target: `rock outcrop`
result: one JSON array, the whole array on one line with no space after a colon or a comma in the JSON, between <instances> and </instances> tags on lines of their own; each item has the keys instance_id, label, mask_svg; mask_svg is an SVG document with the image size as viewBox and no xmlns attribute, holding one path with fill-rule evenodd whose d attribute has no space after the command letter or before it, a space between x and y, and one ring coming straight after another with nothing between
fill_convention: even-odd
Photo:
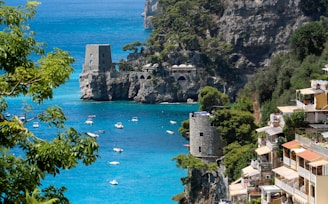
<instances>
[{"instance_id":1,"label":"rock outcrop","mask_svg":"<svg viewBox=\"0 0 328 204\"><path fill-rule=\"evenodd\" d=\"M185 186L185 197L178 202L181 204L190 204L188 203L197 204L206 204L219 203L221 199L226 199L228 191L227 186L227 180L220 171L205 171L194 169L189 170L190 181Z\"/></svg>"},{"instance_id":2,"label":"rock outcrop","mask_svg":"<svg viewBox=\"0 0 328 204\"><path fill-rule=\"evenodd\" d=\"M183 64L165 68L161 68L156 64L152 65L150 64L144 65L142 69L138 71L118 71L115 67L116 64L111 61L111 56L110 45L96 44L86 46L85 62L79 80L82 94L81 99L88 100L106 101L119 100L133 100L137 102L146 103L177 102L186 102L189 100L197 100L199 90L206 85L220 86L219 80L213 77L204 75L192 65Z\"/></svg>"},{"instance_id":3,"label":"rock outcrop","mask_svg":"<svg viewBox=\"0 0 328 204\"><path fill-rule=\"evenodd\" d=\"M157 9L158 1L156 0L146 0L146 1L144 9L144 13L143 11L142 15L144 18L144 28L148 30L154 29L153 28L152 19L155 14L157 13Z\"/></svg>"},{"instance_id":4,"label":"rock outcrop","mask_svg":"<svg viewBox=\"0 0 328 204\"><path fill-rule=\"evenodd\" d=\"M226 0L224 4L225 8L222 16L217 16L217 25L218 31L223 40L230 43L234 46L234 50L230 56L230 60L234 67L244 69L251 71L255 69L265 67L270 61L271 56L279 52L289 50L289 39L292 33L303 24L311 20L304 16L299 7L300 0ZM145 28L150 30L151 20L152 16L156 13L158 0L146 0L144 15L145 21Z\"/></svg>"}]
</instances>

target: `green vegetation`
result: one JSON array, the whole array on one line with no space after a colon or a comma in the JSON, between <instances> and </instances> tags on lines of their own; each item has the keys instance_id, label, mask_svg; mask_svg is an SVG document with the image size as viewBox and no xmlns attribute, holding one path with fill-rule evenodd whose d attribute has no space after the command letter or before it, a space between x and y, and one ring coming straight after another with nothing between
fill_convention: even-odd
<instances>
[{"instance_id":1,"label":"green vegetation","mask_svg":"<svg viewBox=\"0 0 328 204\"><path fill-rule=\"evenodd\" d=\"M246 144L256 142L256 137L255 130L257 127L254 122L254 116L250 112L240 111L232 109L226 109L216 111L212 120L213 123L217 128L221 135L221 139L226 142L227 145L236 141L240 144Z\"/></svg>"},{"instance_id":2,"label":"green vegetation","mask_svg":"<svg viewBox=\"0 0 328 204\"><path fill-rule=\"evenodd\" d=\"M256 143L244 145L240 145L238 142L234 142L224 147L224 161L223 163L226 168L225 173L225 175L229 177L228 178L230 182L238 179L241 175L241 170L247 166L250 165L251 159L257 158L256 157L256 155L254 151L257 147Z\"/></svg>"},{"instance_id":3,"label":"green vegetation","mask_svg":"<svg viewBox=\"0 0 328 204\"><path fill-rule=\"evenodd\" d=\"M193 155L187 154L189 155L181 154L183 155L178 155L178 156L172 159L173 160L177 162L177 167L180 167L184 169L190 168L192 169L203 170L207 171L208 170L217 170L217 163L213 163L209 164L202 162L201 159L191 156Z\"/></svg>"},{"instance_id":4,"label":"green vegetation","mask_svg":"<svg viewBox=\"0 0 328 204\"><path fill-rule=\"evenodd\" d=\"M74 70L71 65L74 61L70 54L57 48L52 52L45 54L43 48L43 43L36 42L34 32L29 29L28 23L35 15L38 2L31 1L24 6L15 7L7 6L4 1L0 0L0 22L2 31L0 31L0 142L0 203L70 203L63 194L65 187L57 188L49 186L42 189L42 193L37 189L41 187L41 181L48 175L56 176L63 169L70 169L75 167L79 164L89 165L96 161L97 157L98 145L95 139L82 135L74 129L65 126L66 118L60 106L49 107L40 114L35 114L32 118L37 118L55 130L53 137L50 141L41 139L42 135L36 135L29 131L25 125L31 119L22 121L16 116L10 119L4 117L8 105L6 101L12 97L23 96L30 97L36 105L42 104L44 100L53 98L53 90L67 81ZM34 111L30 109L31 105L27 105L27 110L30 116ZM31 56L40 57L37 62L31 61ZM18 153L13 155L13 149Z\"/></svg>"},{"instance_id":5,"label":"green vegetation","mask_svg":"<svg viewBox=\"0 0 328 204\"><path fill-rule=\"evenodd\" d=\"M215 110L215 106L223 106L228 107L230 106L230 102L228 97L227 95L222 93L215 88L210 86L206 86L202 88L198 96L198 100L200 105L200 110L202 111L206 111L211 112L214 108Z\"/></svg>"},{"instance_id":6,"label":"green vegetation","mask_svg":"<svg viewBox=\"0 0 328 204\"><path fill-rule=\"evenodd\" d=\"M328 30L327 18L321 17L320 21L306 24L298 29L292 36L291 45L292 49L290 52L278 54L272 58L269 66L262 70L259 70L248 82L240 92L250 97L251 94L255 93L257 102L261 108L262 119L261 124L268 122L269 114L275 111L277 106L286 105L294 105L295 94L297 89L299 89L310 86L310 80L317 79L327 79L327 75L324 75L322 69L328 61L328 47L326 34Z\"/></svg>"}]
</instances>

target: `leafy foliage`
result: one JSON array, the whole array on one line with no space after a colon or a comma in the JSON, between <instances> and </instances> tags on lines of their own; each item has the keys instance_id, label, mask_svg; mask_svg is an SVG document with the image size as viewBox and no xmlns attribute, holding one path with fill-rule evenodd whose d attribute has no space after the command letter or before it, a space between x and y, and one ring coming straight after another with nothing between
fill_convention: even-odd
<instances>
[{"instance_id":1,"label":"leafy foliage","mask_svg":"<svg viewBox=\"0 0 328 204\"><path fill-rule=\"evenodd\" d=\"M283 131L287 141L290 141L294 139L295 131L296 128L303 128L307 126L307 122L304 121L305 114L304 111L300 110L299 111L295 111L290 115L285 115L284 117L285 125Z\"/></svg>"},{"instance_id":2,"label":"leafy foliage","mask_svg":"<svg viewBox=\"0 0 328 204\"><path fill-rule=\"evenodd\" d=\"M201 161L201 159L194 157L191 155L189 155L181 154L176 157L171 160L173 160L177 162L177 167L180 167L184 169L190 168L188 169L208 170L216 170L217 168L217 164L215 163L208 164Z\"/></svg>"},{"instance_id":3,"label":"leafy foliage","mask_svg":"<svg viewBox=\"0 0 328 204\"><path fill-rule=\"evenodd\" d=\"M200 110L209 112L215 108L215 106L228 106L231 104L227 95L220 92L215 88L210 86L206 86L202 88L198 96L198 100L200 104Z\"/></svg>"},{"instance_id":4,"label":"leafy foliage","mask_svg":"<svg viewBox=\"0 0 328 204\"><path fill-rule=\"evenodd\" d=\"M63 169L70 169L75 167L81 162L86 165L92 164L98 156L97 152L99 147L94 138L88 137L65 125L66 118L61 108L56 106L46 108L41 114L33 113L32 105L26 105L25 111L35 115L31 118L22 121L16 116L5 119L4 114L9 107L6 101L12 97L23 96L30 97L37 106L41 104L46 100L53 98L53 90L66 82L74 70L70 65L75 61L68 52L58 49L45 55L43 47L44 43L40 43L35 40L35 33L29 29L28 23L35 15L38 2L30 1L24 6L13 7L5 5L4 1L0 0L0 22L2 31L0 31L0 151L0 203L37 203L41 201L45 203L70 203L63 194L65 188L57 189L51 185L42 190L42 195L38 189L41 185L41 181L48 174L55 176ZM49 141L42 139L42 135L37 136L26 128L26 124L37 118L58 132ZM32 55L40 59L36 62L31 60ZM13 154L13 148L20 154Z\"/></svg>"},{"instance_id":5,"label":"leafy foliage","mask_svg":"<svg viewBox=\"0 0 328 204\"><path fill-rule=\"evenodd\" d=\"M216 111L212 120L212 121L217 128L220 133L222 140L226 142L227 145L236 141L240 144L256 143L256 137L255 130L257 126L255 124L253 115L249 112L234 110L224 109Z\"/></svg>"},{"instance_id":6,"label":"leafy foliage","mask_svg":"<svg viewBox=\"0 0 328 204\"><path fill-rule=\"evenodd\" d=\"M296 30L292 35L290 40L291 42L291 48L295 53L298 59L302 61L305 57L312 54L316 55L320 55L323 49L323 46L327 39L327 29L323 25L318 22L311 22Z\"/></svg>"},{"instance_id":7,"label":"leafy foliage","mask_svg":"<svg viewBox=\"0 0 328 204\"><path fill-rule=\"evenodd\" d=\"M240 145L237 141L228 145L223 149L225 157L223 163L226 168L226 169L225 173L228 177L230 181L238 179L241 175L241 170L250 164L251 159L257 158L256 157L256 153L255 155L254 150L256 147L256 143L244 145Z\"/></svg>"}]
</instances>

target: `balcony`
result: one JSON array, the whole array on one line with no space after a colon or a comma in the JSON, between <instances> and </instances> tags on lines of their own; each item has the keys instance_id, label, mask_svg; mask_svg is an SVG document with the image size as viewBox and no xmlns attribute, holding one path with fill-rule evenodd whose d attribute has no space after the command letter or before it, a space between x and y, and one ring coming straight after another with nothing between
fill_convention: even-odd
<instances>
[{"instance_id":1,"label":"balcony","mask_svg":"<svg viewBox=\"0 0 328 204\"><path fill-rule=\"evenodd\" d=\"M299 175L303 177L308 180L310 180L310 171L300 166L298 166L298 171Z\"/></svg>"},{"instance_id":2,"label":"balcony","mask_svg":"<svg viewBox=\"0 0 328 204\"><path fill-rule=\"evenodd\" d=\"M286 192L291 195L293 195L294 191L294 187L292 185L295 183L292 181L282 179L284 180L281 180L276 177L275 180L275 185L277 186Z\"/></svg>"},{"instance_id":3,"label":"balcony","mask_svg":"<svg viewBox=\"0 0 328 204\"><path fill-rule=\"evenodd\" d=\"M303 202L307 202L309 196L307 194L304 190L304 186L299 189L297 186L298 186L298 183L292 180L288 180L284 179L281 180L277 178L275 178L275 185L277 186L289 194L294 196L296 200L297 200L303 203ZM313 197L309 197L312 198L313 202L314 203L315 203Z\"/></svg>"}]
</instances>

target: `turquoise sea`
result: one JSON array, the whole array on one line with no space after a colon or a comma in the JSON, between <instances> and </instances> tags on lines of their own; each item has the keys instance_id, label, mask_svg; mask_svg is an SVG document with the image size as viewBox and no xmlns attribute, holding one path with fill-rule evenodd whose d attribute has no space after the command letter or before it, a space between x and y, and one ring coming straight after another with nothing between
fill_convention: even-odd
<instances>
[{"instance_id":1,"label":"turquoise sea","mask_svg":"<svg viewBox=\"0 0 328 204\"><path fill-rule=\"evenodd\" d=\"M44 106L53 105L61 105L68 118L66 125L71 126L82 132L94 132L98 130L104 130L97 139L100 145L100 158L92 165L87 167L82 165L74 169L62 172L57 177L48 176L44 184L52 184L58 187L65 186L69 189L65 194L73 204L91 203L132 204L146 203L153 204L176 203L170 198L184 190L180 178L186 176L186 171L176 167L172 158L188 151L183 145L188 142L177 132L181 122L188 118L188 113L199 109L198 104L158 104L154 105L140 104L129 101L103 102L81 101L78 78L83 64L86 44L99 43L110 43L114 62L126 57L128 53L122 51L123 46L138 40L144 42L151 32L144 30L141 14L144 8L145 0L94 0L90 1L80 0L44 0L38 8L38 12L35 19L31 23L31 29L37 33L37 40L48 44L46 50L50 51L56 47L69 51L76 61L73 65L75 72L67 83L55 91L54 99L39 107L34 106L34 112L43 111ZM32 128L32 124L27 124L40 138L51 138L55 132L48 131L46 126L41 123L39 128ZM23 98L16 98L9 101L10 113L20 115ZM26 0L7 0L8 5L23 5ZM88 115L95 115L93 126L85 124ZM120 121L124 124L124 129L115 129L114 124ZM125 150L121 153L113 152L113 147L120 147ZM114 186L109 184L109 180L117 179L119 184ZM109 165L108 161L119 161L120 165ZM140 118L138 122L130 121L133 116ZM174 135L167 134L166 130L175 131ZM169 120L176 120L177 124L171 125Z\"/></svg>"}]
</instances>

